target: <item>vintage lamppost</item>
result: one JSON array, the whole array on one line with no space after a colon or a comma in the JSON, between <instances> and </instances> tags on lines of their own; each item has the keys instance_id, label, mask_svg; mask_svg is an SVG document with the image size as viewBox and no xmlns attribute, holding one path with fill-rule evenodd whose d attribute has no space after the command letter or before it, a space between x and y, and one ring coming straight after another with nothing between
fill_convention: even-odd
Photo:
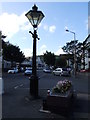
<instances>
[{"instance_id":1,"label":"vintage lamppost","mask_svg":"<svg viewBox=\"0 0 90 120\"><path fill-rule=\"evenodd\" d=\"M32 74L30 78L30 94L34 97L38 97L38 78L37 74L36 59L36 39L39 39L37 35L37 28L39 24L44 17L44 14L40 11L38 11L38 7L34 4L35 5L31 8L33 9L31 10L24 15L29 19L29 20L32 26L33 26L34 32L33 34L31 31L28 32L32 34L33 40L33 50L32 65Z\"/></svg>"},{"instance_id":2,"label":"vintage lamppost","mask_svg":"<svg viewBox=\"0 0 90 120\"><path fill-rule=\"evenodd\" d=\"M76 48L75 44L76 36L75 32L71 31L67 29L66 28L66 32L69 32L73 34L74 36L74 76L76 76Z\"/></svg>"}]
</instances>

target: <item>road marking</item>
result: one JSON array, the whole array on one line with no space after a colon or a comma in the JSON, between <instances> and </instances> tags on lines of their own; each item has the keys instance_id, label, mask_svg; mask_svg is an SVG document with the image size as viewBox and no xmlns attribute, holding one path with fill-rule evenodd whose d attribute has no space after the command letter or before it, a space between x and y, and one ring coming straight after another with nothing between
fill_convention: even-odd
<instances>
[{"instance_id":1,"label":"road marking","mask_svg":"<svg viewBox=\"0 0 90 120\"><path fill-rule=\"evenodd\" d=\"M20 87L24 86L22 85L24 84L20 84Z\"/></svg>"},{"instance_id":2,"label":"road marking","mask_svg":"<svg viewBox=\"0 0 90 120\"><path fill-rule=\"evenodd\" d=\"M47 75L42 75L38 77L41 78Z\"/></svg>"},{"instance_id":3,"label":"road marking","mask_svg":"<svg viewBox=\"0 0 90 120\"><path fill-rule=\"evenodd\" d=\"M15 86L14 89L18 89L16 88L21 87L24 85L22 84Z\"/></svg>"},{"instance_id":4,"label":"road marking","mask_svg":"<svg viewBox=\"0 0 90 120\"><path fill-rule=\"evenodd\" d=\"M43 107L40 107L42 108L38 111L46 113L51 113L51 111L47 110L43 110Z\"/></svg>"},{"instance_id":5,"label":"road marking","mask_svg":"<svg viewBox=\"0 0 90 120\"><path fill-rule=\"evenodd\" d=\"M14 89L16 89L20 86L15 86Z\"/></svg>"}]
</instances>

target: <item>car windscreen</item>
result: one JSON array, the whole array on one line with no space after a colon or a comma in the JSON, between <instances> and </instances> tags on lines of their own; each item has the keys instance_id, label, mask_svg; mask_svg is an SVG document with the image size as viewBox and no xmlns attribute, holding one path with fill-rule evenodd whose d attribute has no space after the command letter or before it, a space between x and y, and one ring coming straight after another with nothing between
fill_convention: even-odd
<instances>
[{"instance_id":1,"label":"car windscreen","mask_svg":"<svg viewBox=\"0 0 90 120\"><path fill-rule=\"evenodd\" d=\"M64 68L61 70L66 71L67 71L67 68Z\"/></svg>"}]
</instances>

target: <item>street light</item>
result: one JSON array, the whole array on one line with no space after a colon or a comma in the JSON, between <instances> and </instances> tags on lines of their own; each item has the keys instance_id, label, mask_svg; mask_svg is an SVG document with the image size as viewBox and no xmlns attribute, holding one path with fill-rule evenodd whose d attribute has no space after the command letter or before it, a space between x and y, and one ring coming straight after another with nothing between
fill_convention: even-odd
<instances>
[{"instance_id":1,"label":"street light","mask_svg":"<svg viewBox=\"0 0 90 120\"><path fill-rule=\"evenodd\" d=\"M74 34L74 74L76 77L76 50L75 43L76 37L75 32L71 31L67 29L66 28L66 32L69 32Z\"/></svg>"},{"instance_id":2,"label":"street light","mask_svg":"<svg viewBox=\"0 0 90 120\"><path fill-rule=\"evenodd\" d=\"M36 63L36 39L40 40L39 39L37 33L37 28L41 21L44 17L44 14L40 11L38 11L38 7L34 4L35 5L31 8L33 9L31 10L24 15L29 19L29 20L34 29L34 33L33 33L30 31L28 32L32 34L33 40L33 50L32 65L32 76L30 78L30 94L34 97L36 97L34 98L38 97L38 81L37 72L36 68L37 70Z\"/></svg>"}]
</instances>

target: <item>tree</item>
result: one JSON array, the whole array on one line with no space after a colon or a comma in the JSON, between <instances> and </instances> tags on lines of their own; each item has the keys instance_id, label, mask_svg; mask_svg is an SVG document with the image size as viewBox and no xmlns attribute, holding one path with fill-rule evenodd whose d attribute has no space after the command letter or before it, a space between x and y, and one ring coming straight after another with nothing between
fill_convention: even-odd
<instances>
[{"instance_id":1,"label":"tree","mask_svg":"<svg viewBox=\"0 0 90 120\"><path fill-rule=\"evenodd\" d=\"M56 59L55 64L56 67L61 67L62 68L67 66L67 62L65 57L61 56L60 56Z\"/></svg>"},{"instance_id":2,"label":"tree","mask_svg":"<svg viewBox=\"0 0 90 120\"><path fill-rule=\"evenodd\" d=\"M8 42L7 43L2 40L3 56L3 59L9 61L11 61L11 63L16 62L21 63L25 58L24 54L23 54L21 50L20 52L20 48L17 46L13 45Z\"/></svg>"},{"instance_id":3,"label":"tree","mask_svg":"<svg viewBox=\"0 0 90 120\"><path fill-rule=\"evenodd\" d=\"M85 57L84 52L85 48L83 43L79 42L78 41L78 40L75 41L68 42L67 41L66 46L62 47L63 51L71 55L73 55L72 60L72 64L74 64L74 53L76 57L75 61L76 59L76 66L78 70L79 65L84 64L86 63L82 62L84 63L81 63L82 56L84 60L84 55ZM75 50L75 54L74 52Z\"/></svg>"},{"instance_id":4,"label":"tree","mask_svg":"<svg viewBox=\"0 0 90 120\"><path fill-rule=\"evenodd\" d=\"M77 47L78 40L74 40L76 41L67 42L65 46L61 48L63 49L63 51L69 54L74 54L74 50L76 45Z\"/></svg>"},{"instance_id":5,"label":"tree","mask_svg":"<svg viewBox=\"0 0 90 120\"><path fill-rule=\"evenodd\" d=\"M55 57L54 53L53 53L46 51L46 53L44 53L44 59L45 63L49 66L51 66L55 65Z\"/></svg>"}]
</instances>

